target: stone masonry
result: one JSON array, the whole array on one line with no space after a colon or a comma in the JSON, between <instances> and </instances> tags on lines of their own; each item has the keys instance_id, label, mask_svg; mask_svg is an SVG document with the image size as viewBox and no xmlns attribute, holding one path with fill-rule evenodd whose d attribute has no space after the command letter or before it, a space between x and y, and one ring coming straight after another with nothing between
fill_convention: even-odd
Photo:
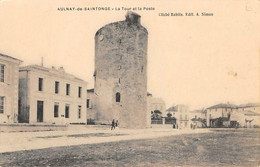
<instances>
[{"instance_id":1,"label":"stone masonry","mask_svg":"<svg viewBox=\"0 0 260 167\"><path fill-rule=\"evenodd\" d=\"M137 14L129 11L126 16L126 20L113 23L107 25L98 30L95 36L95 71L94 75L95 79L94 99L95 101L94 108L99 116L98 120L104 123L111 123L112 119L119 120L119 126L129 128L146 128L147 126L147 115L147 48L148 32L140 23L140 16Z\"/></svg>"}]
</instances>

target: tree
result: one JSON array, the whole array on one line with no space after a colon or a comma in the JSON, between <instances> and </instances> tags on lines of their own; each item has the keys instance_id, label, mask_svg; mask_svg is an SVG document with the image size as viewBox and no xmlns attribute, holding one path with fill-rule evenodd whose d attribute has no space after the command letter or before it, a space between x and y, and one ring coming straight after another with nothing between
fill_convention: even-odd
<instances>
[{"instance_id":1,"label":"tree","mask_svg":"<svg viewBox=\"0 0 260 167\"><path fill-rule=\"evenodd\" d=\"M153 114L152 115L152 119L161 119L161 115L162 113L158 110L154 110Z\"/></svg>"},{"instance_id":2,"label":"tree","mask_svg":"<svg viewBox=\"0 0 260 167\"><path fill-rule=\"evenodd\" d=\"M173 114L169 113L168 112L167 117L171 118L169 117L172 117L172 115Z\"/></svg>"}]
</instances>

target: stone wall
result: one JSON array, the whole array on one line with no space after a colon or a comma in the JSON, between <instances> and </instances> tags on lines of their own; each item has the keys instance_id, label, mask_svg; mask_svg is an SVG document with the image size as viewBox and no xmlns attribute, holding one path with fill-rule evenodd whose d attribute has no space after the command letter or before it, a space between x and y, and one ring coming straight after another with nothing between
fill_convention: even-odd
<instances>
[{"instance_id":1,"label":"stone wall","mask_svg":"<svg viewBox=\"0 0 260 167\"><path fill-rule=\"evenodd\" d=\"M119 120L120 127L135 128L147 128L147 48L148 32L140 23L140 16L134 13L128 13L126 16L126 20L113 23L107 25L98 30L95 36L95 93L94 91L95 99L95 105L93 106L99 116L99 120L101 120L105 123L111 123L112 119ZM120 102L116 102L116 93L120 93Z\"/></svg>"}]
</instances>

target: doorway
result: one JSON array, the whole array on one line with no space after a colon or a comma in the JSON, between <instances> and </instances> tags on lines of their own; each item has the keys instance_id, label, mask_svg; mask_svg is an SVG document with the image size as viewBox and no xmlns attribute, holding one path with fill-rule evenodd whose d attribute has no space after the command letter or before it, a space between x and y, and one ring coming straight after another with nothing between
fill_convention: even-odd
<instances>
[{"instance_id":1,"label":"doorway","mask_svg":"<svg viewBox=\"0 0 260 167\"><path fill-rule=\"evenodd\" d=\"M37 101L37 122L43 122L43 101Z\"/></svg>"}]
</instances>

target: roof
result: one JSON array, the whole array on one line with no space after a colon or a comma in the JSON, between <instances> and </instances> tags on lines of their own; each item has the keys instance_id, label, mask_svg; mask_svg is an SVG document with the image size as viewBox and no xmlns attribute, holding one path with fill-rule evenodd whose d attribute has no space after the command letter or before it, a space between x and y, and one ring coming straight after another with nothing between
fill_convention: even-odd
<instances>
[{"instance_id":1,"label":"roof","mask_svg":"<svg viewBox=\"0 0 260 167\"><path fill-rule=\"evenodd\" d=\"M43 66L35 65L31 65L27 66L24 66L19 68L20 73L22 71L29 71L36 70L45 72L50 73L51 73L62 76L63 78L66 77L70 79L78 80L79 81L84 82L88 83L87 82L71 74L65 72L64 68L62 67L61 67L57 69L55 67L49 68Z\"/></svg>"},{"instance_id":2,"label":"roof","mask_svg":"<svg viewBox=\"0 0 260 167\"><path fill-rule=\"evenodd\" d=\"M0 53L0 56L11 59L22 62L22 61L18 59L4 54Z\"/></svg>"},{"instance_id":3,"label":"roof","mask_svg":"<svg viewBox=\"0 0 260 167\"><path fill-rule=\"evenodd\" d=\"M250 103L246 104L242 104L238 106L238 108L242 108L253 107L260 107L260 103Z\"/></svg>"},{"instance_id":4,"label":"roof","mask_svg":"<svg viewBox=\"0 0 260 167\"><path fill-rule=\"evenodd\" d=\"M173 106L169 108L165 111L177 111L177 110L176 106Z\"/></svg>"},{"instance_id":5,"label":"roof","mask_svg":"<svg viewBox=\"0 0 260 167\"><path fill-rule=\"evenodd\" d=\"M227 104L221 103L207 108L208 109L223 108L233 108L231 109L236 108L237 108L237 106L233 104L225 103Z\"/></svg>"}]
</instances>

